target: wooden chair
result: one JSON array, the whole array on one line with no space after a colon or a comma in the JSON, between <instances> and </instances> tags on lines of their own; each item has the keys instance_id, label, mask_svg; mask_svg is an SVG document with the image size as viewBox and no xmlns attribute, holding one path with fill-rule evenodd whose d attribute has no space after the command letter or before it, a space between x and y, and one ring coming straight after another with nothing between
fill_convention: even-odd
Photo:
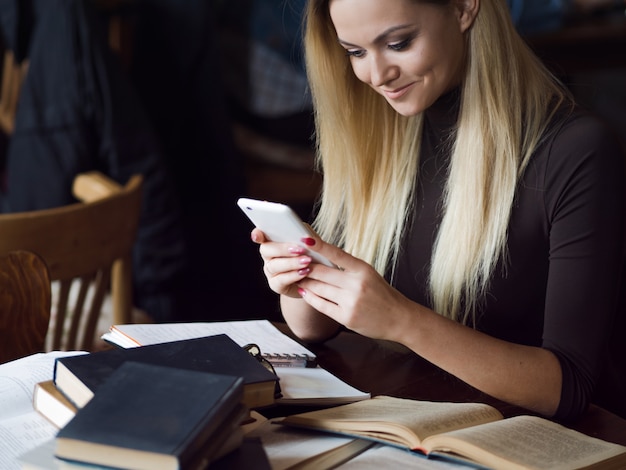
<instances>
[{"instance_id":1,"label":"wooden chair","mask_svg":"<svg viewBox=\"0 0 626 470\"><path fill-rule=\"evenodd\" d=\"M8 49L4 54L2 69L2 75L0 83L0 128L5 134L9 135L13 132L14 128L15 115L20 93L21 87L28 70L28 62L27 60L20 64L16 63L13 53Z\"/></svg>"},{"instance_id":2,"label":"wooden chair","mask_svg":"<svg viewBox=\"0 0 626 470\"><path fill-rule=\"evenodd\" d=\"M45 339L49 324L51 303L51 293L49 273L45 262L36 254L25 251L14 251L0 257L0 363L5 362L35 353L44 351Z\"/></svg>"},{"instance_id":3,"label":"wooden chair","mask_svg":"<svg viewBox=\"0 0 626 470\"><path fill-rule=\"evenodd\" d=\"M47 349L58 350L92 350L96 327L106 293L111 292L114 323L131 323L132 302L131 253L135 240L139 219L143 176L135 175L123 187L97 172L78 175L74 181L73 192L81 202L57 208L0 215L0 254L16 250L26 250L39 254L47 264L51 281L58 281L59 287L58 297L50 323L51 339Z\"/></svg>"}]
</instances>

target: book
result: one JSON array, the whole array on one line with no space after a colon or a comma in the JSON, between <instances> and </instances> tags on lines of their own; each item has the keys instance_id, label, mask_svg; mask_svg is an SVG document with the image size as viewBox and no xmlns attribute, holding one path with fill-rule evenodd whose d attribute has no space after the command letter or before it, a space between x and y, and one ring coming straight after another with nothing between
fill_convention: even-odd
<instances>
[{"instance_id":1,"label":"book","mask_svg":"<svg viewBox=\"0 0 626 470\"><path fill-rule=\"evenodd\" d=\"M285 368L275 368L279 377L282 391L282 396L276 399L276 404L285 405L310 406L332 406L354 402L371 398L370 393L362 391L348 384L321 367L309 368L295 367Z\"/></svg>"},{"instance_id":2,"label":"book","mask_svg":"<svg viewBox=\"0 0 626 470\"><path fill-rule=\"evenodd\" d=\"M91 470L101 469L106 470L111 470L111 467L64 460L56 457L55 452L56 443L54 437L20 455L17 460L22 470L76 470L80 469ZM208 465L212 468L218 468L222 462L234 452L240 454L239 449L244 442L242 426L234 426L230 434L223 431L222 435L226 438L224 443L221 439L215 439L211 445L220 448L210 460L207 456L214 449L210 446L204 447L197 457L189 467L193 469L199 469ZM235 425L239 418L235 418L232 423ZM258 451L253 458L259 459ZM248 449L242 449L246 454L247 459ZM234 467L238 468L251 468L249 467Z\"/></svg>"},{"instance_id":3,"label":"book","mask_svg":"<svg viewBox=\"0 0 626 470\"><path fill-rule=\"evenodd\" d=\"M53 377L56 387L78 408L85 406L93 397L96 390L120 365L127 361L133 361L243 377L244 383L244 404L250 408L259 408L274 404L275 396L275 388L278 377L267 369L226 335L222 334L144 346L130 349L112 349L96 352L86 355L68 358L61 358L55 362Z\"/></svg>"},{"instance_id":4,"label":"book","mask_svg":"<svg viewBox=\"0 0 626 470\"><path fill-rule=\"evenodd\" d=\"M52 380L48 380L39 382L35 385L33 396L33 408L37 411L54 425L58 428L62 427L75 415L77 408L63 393L58 390Z\"/></svg>"},{"instance_id":5,"label":"book","mask_svg":"<svg viewBox=\"0 0 626 470\"><path fill-rule=\"evenodd\" d=\"M262 354L275 368L280 380L282 395L276 399L276 404L323 406L343 404L371 398L371 394L353 387L319 366L315 367L317 358L315 354L282 332L268 320L243 320L239 321L157 324L134 324L112 325L102 337L108 342L123 348L129 348L214 334L226 334L241 346L251 343L258 344Z\"/></svg>"},{"instance_id":6,"label":"book","mask_svg":"<svg viewBox=\"0 0 626 470\"><path fill-rule=\"evenodd\" d=\"M85 353L75 352L51 352L47 353L38 353L8 362L0 364L0 467L4 470L20 470L18 457L47 440L52 439L58 430L54 425L33 408L33 395L36 383L46 380L51 378L55 359L59 357Z\"/></svg>"},{"instance_id":7,"label":"book","mask_svg":"<svg viewBox=\"0 0 626 470\"><path fill-rule=\"evenodd\" d=\"M375 444L374 442L350 437L317 432L274 425L271 421L267 421L248 433L246 437L260 439L267 455L273 470L314 470L326 468L334 468L358 455Z\"/></svg>"},{"instance_id":8,"label":"book","mask_svg":"<svg viewBox=\"0 0 626 470\"><path fill-rule=\"evenodd\" d=\"M459 462L451 461L428 459L414 452L408 452L398 447L375 443L376 444L342 464L341 470L363 470L370 469L374 470L385 469L403 469L426 470L461 470L471 468L482 468L475 465L460 465Z\"/></svg>"},{"instance_id":9,"label":"book","mask_svg":"<svg viewBox=\"0 0 626 470\"><path fill-rule=\"evenodd\" d=\"M54 454L55 448L55 439L52 438L26 452L18 457L17 461L21 470L101 470L111 470L111 467L100 466L75 462L71 462L56 458Z\"/></svg>"},{"instance_id":10,"label":"book","mask_svg":"<svg viewBox=\"0 0 626 470\"><path fill-rule=\"evenodd\" d=\"M242 470L246 469L263 470L277 470L271 466L260 439L250 438L246 437L238 448L222 457L210 463L210 470Z\"/></svg>"},{"instance_id":11,"label":"book","mask_svg":"<svg viewBox=\"0 0 626 470\"><path fill-rule=\"evenodd\" d=\"M420 401L383 396L378 397L332 408L296 414L277 420L281 424L364 438L417 452L429 457L463 462L491 468L505 468L513 470L549 468L553 470L594 469L626 469L626 447L588 436L546 419L534 416L517 416L505 419L497 409L489 405L478 403L452 403Z\"/></svg>"},{"instance_id":12,"label":"book","mask_svg":"<svg viewBox=\"0 0 626 470\"><path fill-rule=\"evenodd\" d=\"M126 348L219 334L225 334L242 347L250 343L254 343L258 345L263 356L275 367L315 367L316 355L311 351L293 339L283 333L268 320L239 320L237 321L177 323L142 324L132 324L112 325L107 332L102 335L102 339L119 347Z\"/></svg>"},{"instance_id":13,"label":"book","mask_svg":"<svg viewBox=\"0 0 626 470\"><path fill-rule=\"evenodd\" d=\"M221 443L228 441L232 430L236 429L245 414L241 401L243 397L243 378L158 365L128 361L118 367L98 389L97 393L58 433L55 440L55 456L66 461L140 470L187 468L198 461L199 454L204 462L211 462L213 455L206 450L208 445L212 452L216 454L220 447L212 444L221 436Z\"/></svg>"}]
</instances>

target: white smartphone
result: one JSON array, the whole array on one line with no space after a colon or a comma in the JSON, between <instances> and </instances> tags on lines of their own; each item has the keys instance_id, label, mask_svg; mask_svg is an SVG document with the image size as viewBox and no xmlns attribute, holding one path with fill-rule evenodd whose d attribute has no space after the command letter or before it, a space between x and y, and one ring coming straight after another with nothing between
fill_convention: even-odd
<instances>
[{"instance_id":1,"label":"white smartphone","mask_svg":"<svg viewBox=\"0 0 626 470\"><path fill-rule=\"evenodd\" d=\"M301 239L312 236L312 231L289 206L284 204L260 200L245 198L240 198L237 202L238 205L255 226L264 232L268 239L275 242L286 242L293 243L306 248L306 246ZM334 264L324 257L315 252L309 251L309 255L314 261L327 266L337 268Z\"/></svg>"}]
</instances>

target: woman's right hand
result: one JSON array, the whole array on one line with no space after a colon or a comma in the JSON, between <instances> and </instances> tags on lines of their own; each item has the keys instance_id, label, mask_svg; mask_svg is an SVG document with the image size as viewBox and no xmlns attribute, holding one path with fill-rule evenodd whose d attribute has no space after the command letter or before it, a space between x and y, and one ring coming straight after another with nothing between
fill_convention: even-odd
<instances>
[{"instance_id":1,"label":"woman's right hand","mask_svg":"<svg viewBox=\"0 0 626 470\"><path fill-rule=\"evenodd\" d=\"M287 243L279 243L269 241L261 230L254 228L251 233L251 237L252 241L260 245L259 251L264 263L263 270L271 289L278 294L293 298L301 298L298 289L297 283L308 275L310 271L309 266L313 259L307 255L307 250L299 245Z\"/></svg>"}]
</instances>

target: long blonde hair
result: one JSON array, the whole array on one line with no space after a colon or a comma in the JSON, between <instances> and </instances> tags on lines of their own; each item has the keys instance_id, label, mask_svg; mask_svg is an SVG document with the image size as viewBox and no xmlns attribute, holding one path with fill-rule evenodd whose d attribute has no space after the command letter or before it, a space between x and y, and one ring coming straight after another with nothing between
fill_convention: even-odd
<instances>
[{"instance_id":1,"label":"long blonde hair","mask_svg":"<svg viewBox=\"0 0 626 470\"><path fill-rule=\"evenodd\" d=\"M498 260L506 257L507 230L518 180L541 139L556 108L566 98L567 94L516 33L504 0L481 0L480 10L467 34L466 72L461 85L461 103L442 208L444 212L431 260L430 291L434 310L447 317L466 322L472 318L487 290L489 281ZM412 212L421 138L422 116L402 117L380 95L356 78L343 49L339 46L329 13L329 0L309 0L305 44L308 76L314 101L318 160L324 175L322 193L314 226L321 236L373 265L378 272L392 276L406 226ZM449 0L434 1L445 8Z\"/></svg>"}]
</instances>

